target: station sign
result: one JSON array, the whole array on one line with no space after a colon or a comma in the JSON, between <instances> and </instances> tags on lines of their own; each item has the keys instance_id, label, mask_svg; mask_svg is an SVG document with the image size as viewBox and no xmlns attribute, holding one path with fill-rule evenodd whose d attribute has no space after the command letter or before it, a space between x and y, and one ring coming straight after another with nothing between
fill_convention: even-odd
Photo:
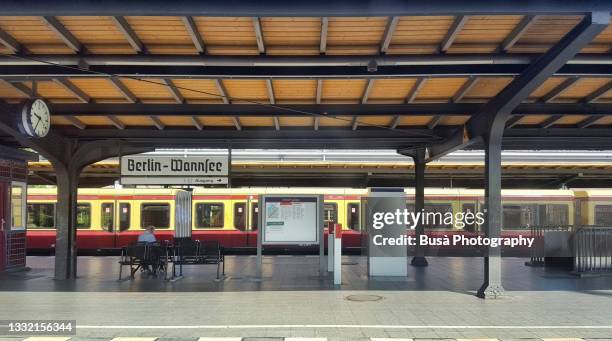
<instances>
[{"instance_id":1,"label":"station sign","mask_svg":"<svg viewBox=\"0 0 612 341\"><path fill-rule=\"evenodd\" d=\"M192 155L194 156L170 156L148 155L131 155L121 157L121 183L128 185L225 185L228 183L229 165L229 157L216 155L212 156Z\"/></svg>"}]
</instances>

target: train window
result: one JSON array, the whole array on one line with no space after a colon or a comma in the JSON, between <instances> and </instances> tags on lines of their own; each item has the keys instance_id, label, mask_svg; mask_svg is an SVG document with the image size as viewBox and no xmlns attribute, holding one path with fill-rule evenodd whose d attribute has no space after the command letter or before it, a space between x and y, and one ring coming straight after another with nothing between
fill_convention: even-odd
<instances>
[{"instance_id":1,"label":"train window","mask_svg":"<svg viewBox=\"0 0 612 341\"><path fill-rule=\"evenodd\" d=\"M540 205L539 222L540 225L569 225L569 209L567 204L546 204L544 205Z\"/></svg>"},{"instance_id":2,"label":"train window","mask_svg":"<svg viewBox=\"0 0 612 341\"><path fill-rule=\"evenodd\" d=\"M76 228L81 229L87 229L91 227L91 204L84 204L78 203L76 209Z\"/></svg>"},{"instance_id":3,"label":"train window","mask_svg":"<svg viewBox=\"0 0 612 341\"><path fill-rule=\"evenodd\" d=\"M502 225L503 229L509 230L514 229L525 229L535 224L536 220L537 221L535 217L537 213L536 205L525 205L509 204L507 205L503 205L503 220Z\"/></svg>"},{"instance_id":4,"label":"train window","mask_svg":"<svg viewBox=\"0 0 612 341\"><path fill-rule=\"evenodd\" d=\"M221 203L198 203L196 206L196 228L223 228L224 224L224 205Z\"/></svg>"},{"instance_id":5,"label":"train window","mask_svg":"<svg viewBox=\"0 0 612 341\"><path fill-rule=\"evenodd\" d=\"M113 232L114 224L114 204L112 203L102 203L101 206L101 228L109 232Z\"/></svg>"},{"instance_id":6,"label":"train window","mask_svg":"<svg viewBox=\"0 0 612 341\"><path fill-rule=\"evenodd\" d=\"M359 204L355 203L349 203L347 207L348 212L347 213L347 220L348 228L352 230L360 230L360 226L359 221L360 217L359 208Z\"/></svg>"},{"instance_id":7,"label":"train window","mask_svg":"<svg viewBox=\"0 0 612 341\"><path fill-rule=\"evenodd\" d=\"M251 230L255 231L258 230L258 218L259 214L258 213L258 203L252 203L251 208Z\"/></svg>"},{"instance_id":8,"label":"train window","mask_svg":"<svg viewBox=\"0 0 612 341\"><path fill-rule=\"evenodd\" d=\"M324 218L325 226L328 226L329 223L337 223L338 215L337 208L337 204L335 203L324 203Z\"/></svg>"},{"instance_id":9,"label":"train window","mask_svg":"<svg viewBox=\"0 0 612 341\"><path fill-rule=\"evenodd\" d=\"M242 231L244 231L246 227L246 203L235 203L234 206L234 227Z\"/></svg>"},{"instance_id":10,"label":"train window","mask_svg":"<svg viewBox=\"0 0 612 341\"><path fill-rule=\"evenodd\" d=\"M424 210L425 214L424 218L424 227L429 229L440 228L445 228L452 229L454 225L450 224L444 224L444 220L450 221L450 219L444 219L447 212L453 213L452 203L424 203Z\"/></svg>"},{"instance_id":11,"label":"train window","mask_svg":"<svg viewBox=\"0 0 612 341\"><path fill-rule=\"evenodd\" d=\"M605 225L609 226L612 225L612 205L596 205L595 208L595 225Z\"/></svg>"},{"instance_id":12,"label":"train window","mask_svg":"<svg viewBox=\"0 0 612 341\"><path fill-rule=\"evenodd\" d=\"M27 205L27 225L28 229L55 229L55 204L47 203L32 203Z\"/></svg>"},{"instance_id":13,"label":"train window","mask_svg":"<svg viewBox=\"0 0 612 341\"><path fill-rule=\"evenodd\" d=\"M170 227L170 205L166 203L148 203L141 205L141 227L146 228L152 226L158 229L166 229Z\"/></svg>"},{"instance_id":14,"label":"train window","mask_svg":"<svg viewBox=\"0 0 612 341\"><path fill-rule=\"evenodd\" d=\"M125 231L129 229L130 227L130 221L131 221L130 217L131 205L128 203L120 203L119 206L119 231Z\"/></svg>"},{"instance_id":15,"label":"train window","mask_svg":"<svg viewBox=\"0 0 612 341\"><path fill-rule=\"evenodd\" d=\"M469 212L470 212L475 215L477 213L476 210L476 204L474 203L465 203L463 204L462 205L462 212L465 214ZM471 224L465 224L464 229L467 231L474 232L477 230L475 222L476 220L474 215L473 223Z\"/></svg>"}]
</instances>

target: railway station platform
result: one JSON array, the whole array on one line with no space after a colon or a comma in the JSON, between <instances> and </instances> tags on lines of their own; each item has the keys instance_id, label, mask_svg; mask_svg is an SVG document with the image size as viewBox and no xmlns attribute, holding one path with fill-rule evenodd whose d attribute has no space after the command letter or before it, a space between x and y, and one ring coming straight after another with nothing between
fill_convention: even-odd
<instances>
[{"instance_id":1,"label":"railway station platform","mask_svg":"<svg viewBox=\"0 0 612 341\"><path fill-rule=\"evenodd\" d=\"M0 311L0 319L31 319L34 311L37 319L77 319L76 340L93 338L106 340L118 337L145 337L195 340L200 337L250 337L283 339L294 337L319 338L331 340L383 338L448 339L491 338L500 340L565 338L610 339L612 334L612 277L577 278L562 270L526 267L522 258L503 258L502 275L507 294L499 300L481 300L476 297L474 290L482 280L482 259L429 257L430 266L426 268L409 267L407 278L378 277L370 278L366 275L366 259L358 256L344 256L343 261L343 284L335 287L330 276L318 277L318 256L265 256L262 279L255 278L255 256L227 256L226 277L215 282L215 266L185 267L183 279L172 282L137 274L134 280L118 281L117 257L79 257L78 281L53 281L53 257L28 257L30 271L0 274L0 303L13 309Z\"/></svg>"}]
</instances>

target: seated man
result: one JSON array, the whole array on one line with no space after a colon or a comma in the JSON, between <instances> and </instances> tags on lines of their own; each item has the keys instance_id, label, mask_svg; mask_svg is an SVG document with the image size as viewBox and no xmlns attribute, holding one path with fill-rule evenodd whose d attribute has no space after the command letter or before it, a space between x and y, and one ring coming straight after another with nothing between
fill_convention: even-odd
<instances>
[{"instance_id":1,"label":"seated man","mask_svg":"<svg viewBox=\"0 0 612 341\"><path fill-rule=\"evenodd\" d=\"M140 243L152 244L157 242L157 240L154 234L154 232L155 228L152 226L148 226L143 232L143 233L138 236L137 242Z\"/></svg>"}]
</instances>

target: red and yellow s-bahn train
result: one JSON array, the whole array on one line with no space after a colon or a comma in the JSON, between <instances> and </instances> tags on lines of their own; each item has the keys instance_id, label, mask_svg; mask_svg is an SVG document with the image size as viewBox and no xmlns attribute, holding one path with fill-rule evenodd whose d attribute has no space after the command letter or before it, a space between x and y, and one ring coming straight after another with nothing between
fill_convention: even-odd
<instances>
[{"instance_id":1,"label":"red and yellow s-bahn train","mask_svg":"<svg viewBox=\"0 0 612 341\"><path fill-rule=\"evenodd\" d=\"M263 194L324 194L324 216L326 222L340 223L343 227L343 247L349 249L361 247L361 197L366 195L366 189L330 188L259 188L217 189L195 188L191 194L192 238L200 240L218 240L224 248L233 249L256 247L258 223L258 195ZM82 251L96 251L119 248L135 241L144 228L154 225L158 239L169 240L173 238L176 215L179 211L178 189L79 189L77 211L77 248ZM530 225L612 225L612 190L594 189L590 190L504 190L502 194L503 206L503 236L526 234ZM55 243L55 216L56 190L52 188L29 188L27 199L28 226L27 235L27 250L51 250ZM480 212L484 198L482 190L427 188L425 192L425 211L430 212ZM427 232L434 235L477 232L478 226L463 226L440 225L426 227ZM414 209L414 189L405 189L408 209Z\"/></svg>"}]
</instances>

